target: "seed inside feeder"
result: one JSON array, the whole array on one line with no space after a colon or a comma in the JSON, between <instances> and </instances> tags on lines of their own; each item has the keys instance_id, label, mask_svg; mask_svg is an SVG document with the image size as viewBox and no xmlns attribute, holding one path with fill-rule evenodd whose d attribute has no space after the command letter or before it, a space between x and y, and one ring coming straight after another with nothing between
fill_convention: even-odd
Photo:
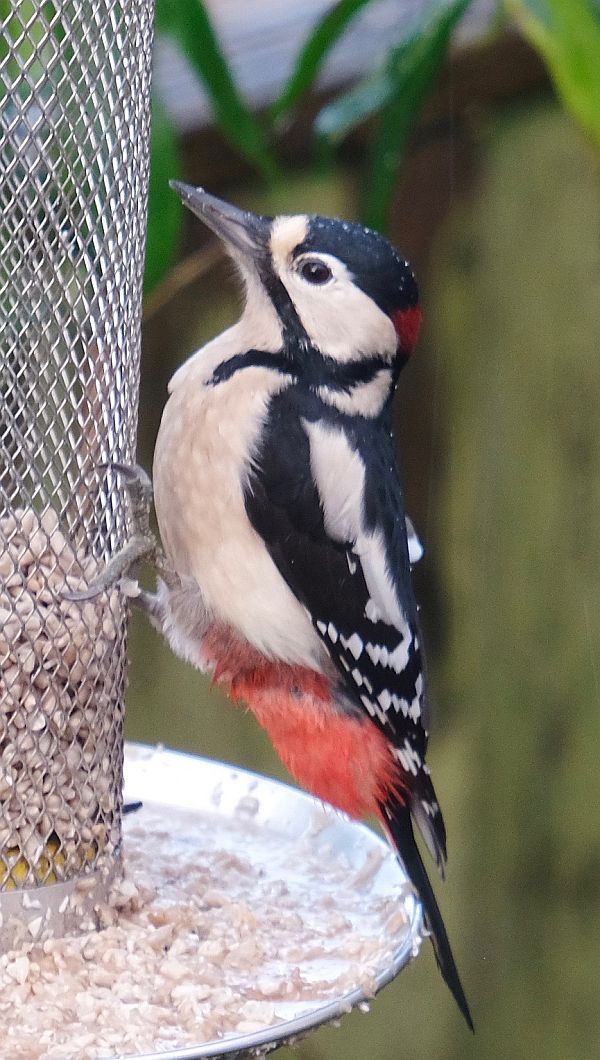
<instances>
[{"instance_id":1,"label":"seed inside feeder","mask_svg":"<svg viewBox=\"0 0 600 1060\"><path fill-rule=\"evenodd\" d=\"M90 868L99 868L119 841L115 789L116 733L120 731L121 665L115 648L119 633L118 593L82 605L63 599L65 589L84 589L98 572L98 562L83 549L71 545L61 531L57 514L50 508L40 515L32 509L17 509L0 519L0 811L0 892L69 880Z\"/></svg>"}]
</instances>

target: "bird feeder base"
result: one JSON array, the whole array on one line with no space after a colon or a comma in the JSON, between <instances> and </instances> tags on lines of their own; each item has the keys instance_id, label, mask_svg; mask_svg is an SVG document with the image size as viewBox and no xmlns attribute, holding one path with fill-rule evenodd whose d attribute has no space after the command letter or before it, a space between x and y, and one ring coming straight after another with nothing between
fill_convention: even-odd
<instances>
[{"instance_id":1,"label":"bird feeder base","mask_svg":"<svg viewBox=\"0 0 600 1060\"><path fill-rule=\"evenodd\" d=\"M7 1055L33 1060L76 1055L83 1060L118 1056L149 1060L261 1056L364 1004L419 952L423 930L421 908L398 860L379 836L296 789L225 764L163 749L129 744L125 753L125 801L142 801L142 808L123 821L123 880L114 882L108 901L95 906L96 923L105 929L71 938L32 942L0 958L0 1019L5 1015ZM19 1000L18 1026L7 1017Z\"/></svg>"},{"instance_id":2,"label":"bird feeder base","mask_svg":"<svg viewBox=\"0 0 600 1060\"><path fill-rule=\"evenodd\" d=\"M110 868L102 868L77 879L48 885L35 889L15 890L2 893L0 904L0 954L15 949L28 943L53 937L61 937L78 932L92 931L96 929L94 911L98 906L108 901L113 881L118 873L119 863L113 861Z\"/></svg>"}]
</instances>

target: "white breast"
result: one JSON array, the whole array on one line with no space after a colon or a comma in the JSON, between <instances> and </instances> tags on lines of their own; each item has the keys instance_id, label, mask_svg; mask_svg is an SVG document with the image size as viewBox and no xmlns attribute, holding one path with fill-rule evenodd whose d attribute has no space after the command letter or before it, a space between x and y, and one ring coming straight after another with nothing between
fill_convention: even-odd
<instances>
[{"instance_id":1,"label":"white breast","mask_svg":"<svg viewBox=\"0 0 600 1060\"><path fill-rule=\"evenodd\" d=\"M269 401L288 381L278 372L262 367L248 367L216 386L206 384L213 360L208 348L181 369L166 405L156 445L154 465L154 494L157 517L165 551L175 570L195 583L209 612L218 620L230 625L262 653L286 662L320 668L323 650L306 609L298 602L273 563L261 539L248 520L244 504L244 489L248 480L251 456L255 451L268 410Z\"/></svg>"}]
</instances>

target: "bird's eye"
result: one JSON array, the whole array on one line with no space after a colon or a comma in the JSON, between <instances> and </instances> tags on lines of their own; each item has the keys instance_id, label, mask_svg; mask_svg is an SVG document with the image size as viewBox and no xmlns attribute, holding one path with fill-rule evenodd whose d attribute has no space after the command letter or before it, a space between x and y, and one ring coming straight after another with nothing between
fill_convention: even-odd
<instances>
[{"instance_id":1,"label":"bird's eye","mask_svg":"<svg viewBox=\"0 0 600 1060\"><path fill-rule=\"evenodd\" d=\"M322 285L328 282L332 275L332 271L326 264L319 260L314 259L304 261L300 269L300 273L305 280L315 285Z\"/></svg>"}]
</instances>

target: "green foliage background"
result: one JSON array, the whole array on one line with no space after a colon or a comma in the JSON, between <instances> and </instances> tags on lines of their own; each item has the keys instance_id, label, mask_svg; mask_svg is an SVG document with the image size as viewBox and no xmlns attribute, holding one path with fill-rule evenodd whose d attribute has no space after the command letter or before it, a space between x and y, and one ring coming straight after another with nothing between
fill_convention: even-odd
<instances>
[{"instance_id":1,"label":"green foliage background","mask_svg":"<svg viewBox=\"0 0 600 1060\"><path fill-rule=\"evenodd\" d=\"M326 105L315 118L314 127L318 158L332 160L336 148L355 128L371 118L373 126L364 170L362 219L377 230L387 232L397 178L406 147L424 103L435 86L457 28L474 0L431 0L406 34L406 26L399 27L399 40L392 44L381 66ZM276 148L279 132L309 95L331 51L359 13L378 0L338 0L314 27L298 53L290 75L273 104L261 115L254 114L239 91L203 0L156 0L156 32L177 42L208 94L220 132L272 187L283 176ZM496 30L510 17L545 60L562 101L598 148L600 145L600 8L596 0L498 0ZM159 98L155 96L154 111L146 284L147 294L167 274L175 258L182 221L182 207L173 201L164 173L177 177L182 175L175 131L170 127Z\"/></svg>"}]
</instances>

